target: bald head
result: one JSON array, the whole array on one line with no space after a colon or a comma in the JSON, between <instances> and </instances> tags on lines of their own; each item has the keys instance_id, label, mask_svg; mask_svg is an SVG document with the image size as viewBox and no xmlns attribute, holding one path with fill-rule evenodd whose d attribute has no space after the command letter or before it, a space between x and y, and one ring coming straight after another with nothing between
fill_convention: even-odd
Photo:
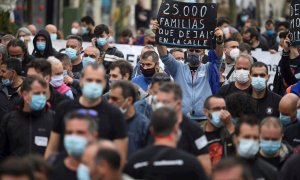
<instances>
[{"instance_id":1,"label":"bald head","mask_svg":"<svg viewBox=\"0 0 300 180\"><path fill-rule=\"evenodd\" d=\"M300 98L296 95L292 93L288 93L290 94L286 94L280 101L279 106L279 111L284 115L290 116L292 120L295 120L296 118L297 107L297 103L299 99Z\"/></svg>"},{"instance_id":2,"label":"bald head","mask_svg":"<svg viewBox=\"0 0 300 180\"><path fill-rule=\"evenodd\" d=\"M49 32L50 35L52 33L55 34L57 33L57 29L55 25L51 24L49 24L45 26L45 30Z\"/></svg>"},{"instance_id":3,"label":"bald head","mask_svg":"<svg viewBox=\"0 0 300 180\"><path fill-rule=\"evenodd\" d=\"M36 30L37 32L36 26L32 24L29 24L27 27L34 37L36 34Z\"/></svg>"}]
</instances>

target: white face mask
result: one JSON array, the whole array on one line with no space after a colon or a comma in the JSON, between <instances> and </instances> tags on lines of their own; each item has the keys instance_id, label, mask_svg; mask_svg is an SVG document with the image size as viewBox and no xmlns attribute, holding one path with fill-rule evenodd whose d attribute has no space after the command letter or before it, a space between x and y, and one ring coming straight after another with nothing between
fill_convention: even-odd
<instances>
[{"instance_id":1,"label":"white face mask","mask_svg":"<svg viewBox=\"0 0 300 180\"><path fill-rule=\"evenodd\" d=\"M224 34L226 35L230 33L230 31L229 27L226 27L222 29Z\"/></svg>"},{"instance_id":2,"label":"white face mask","mask_svg":"<svg viewBox=\"0 0 300 180\"><path fill-rule=\"evenodd\" d=\"M72 28L71 31L72 34L74 35L78 34L79 30L76 28Z\"/></svg>"},{"instance_id":3,"label":"white face mask","mask_svg":"<svg viewBox=\"0 0 300 180\"><path fill-rule=\"evenodd\" d=\"M236 59L239 55L240 54L240 50L237 48L235 48L231 50L229 54L230 54L230 56L233 60L237 60Z\"/></svg>"},{"instance_id":4,"label":"white face mask","mask_svg":"<svg viewBox=\"0 0 300 180\"><path fill-rule=\"evenodd\" d=\"M235 73L236 79L239 83L244 84L248 82L249 80L249 70L239 69L241 70L235 70Z\"/></svg>"},{"instance_id":5,"label":"white face mask","mask_svg":"<svg viewBox=\"0 0 300 180\"><path fill-rule=\"evenodd\" d=\"M259 149L259 144L257 140L249 139L240 139L239 143L237 147L237 150L240 156L246 158L251 158L253 157L258 153Z\"/></svg>"},{"instance_id":6,"label":"white face mask","mask_svg":"<svg viewBox=\"0 0 300 180\"><path fill-rule=\"evenodd\" d=\"M50 84L54 87L60 87L62 85L64 77L63 79L63 75L58 75L56 76L52 76L51 79Z\"/></svg>"}]
</instances>

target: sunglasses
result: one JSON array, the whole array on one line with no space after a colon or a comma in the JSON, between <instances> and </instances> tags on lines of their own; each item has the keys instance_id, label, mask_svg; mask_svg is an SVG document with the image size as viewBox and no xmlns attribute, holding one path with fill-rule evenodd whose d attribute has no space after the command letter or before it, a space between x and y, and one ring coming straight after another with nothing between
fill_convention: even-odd
<instances>
[{"instance_id":1,"label":"sunglasses","mask_svg":"<svg viewBox=\"0 0 300 180\"><path fill-rule=\"evenodd\" d=\"M194 52L199 53L203 51L200 49L188 49L189 52L193 53Z\"/></svg>"},{"instance_id":2,"label":"sunglasses","mask_svg":"<svg viewBox=\"0 0 300 180\"><path fill-rule=\"evenodd\" d=\"M84 52L83 57L89 57L95 59L97 57L93 54L89 54L91 55L85 53Z\"/></svg>"},{"instance_id":3,"label":"sunglasses","mask_svg":"<svg viewBox=\"0 0 300 180\"><path fill-rule=\"evenodd\" d=\"M93 116L94 117L98 117L98 115L97 111L88 109L79 109L75 112L77 113L84 116L87 115Z\"/></svg>"}]
</instances>

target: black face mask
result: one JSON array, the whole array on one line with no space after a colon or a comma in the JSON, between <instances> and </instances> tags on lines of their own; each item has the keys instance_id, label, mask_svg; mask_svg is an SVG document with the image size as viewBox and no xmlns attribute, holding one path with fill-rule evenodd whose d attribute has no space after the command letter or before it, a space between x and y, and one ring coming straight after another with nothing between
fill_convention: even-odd
<instances>
[{"instance_id":1,"label":"black face mask","mask_svg":"<svg viewBox=\"0 0 300 180\"><path fill-rule=\"evenodd\" d=\"M198 65L201 61L201 60L200 56L196 53L189 53L187 57L187 61L191 66L195 66Z\"/></svg>"},{"instance_id":2,"label":"black face mask","mask_svg":"<svg viewBox=\"0 0 300 180\"><path fill-rule=\"evenodd\" d=\"M140 69L142 73L145 77L151 77L155 74L156 70L155 69L155 65L154 67L149 69L145 69L141 66L140 65Z\"/></svg>"}]
</instances>

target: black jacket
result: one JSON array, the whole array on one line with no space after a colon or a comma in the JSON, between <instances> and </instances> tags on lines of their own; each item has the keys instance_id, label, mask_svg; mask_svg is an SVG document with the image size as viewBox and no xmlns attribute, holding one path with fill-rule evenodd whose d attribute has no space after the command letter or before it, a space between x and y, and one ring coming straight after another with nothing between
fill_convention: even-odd
<instances>
[{"instance_id":1,"label":"black jacket","mask_svg":"<svg viewBox=\"0 0 300 180\"><path fill-rule=\"evenodd\" d=\"M58 53L57 52L52 46L52 42L49 34L46 30L42 29L36 34L36 35L33 40L33 44L34 48L32 55L36 58L48 58L50 56L54 56ZM39 36L43 36L46 40L46 47L43 54L37 49L37 37Z\"/></svg>"},{"instance_id":2,"label":"black jacket","mask_svg":"<svg viewBox=\"0 0 300 180\"><path fill-rule=\"evenodd\" d=\"M58 92L51 86L49 86L51 94L50 97L47 102L49 107L50 107L51 110L55 111L55 110L57 106L57 105L66 100L69 100L67 96L63 95Z\"/></svg>"},{"instance_id":3,"label":"black jacket","mask_svg":"<svg viewBox=\"0 0 300 180\"><path fill-rule=\"evenodd\" d=\"M16 106L20 103L20 99L21 99L18 93L19 92L14 92L10 97L8 94L8 89L4 86L0 86L0 114L2 115L6 114L6 113L16 109Z\"/></svg>"},{"instance_id":4,"label":"black jacket","mask_svg":"<svg viewBox=\"0 0 300 180\"><path fill-rule=\"evenodd\" d=\"M50 110L44 109L46 110L28 113L18 110L20 111L13 111L5 115L0 124L0 160L3 160L5 157L13 155L16 156L22 156L30 153L34 153L38 154L43 155L47 146L52 126L54 119L54 112Z\"/></svg>"}]
</instances>

